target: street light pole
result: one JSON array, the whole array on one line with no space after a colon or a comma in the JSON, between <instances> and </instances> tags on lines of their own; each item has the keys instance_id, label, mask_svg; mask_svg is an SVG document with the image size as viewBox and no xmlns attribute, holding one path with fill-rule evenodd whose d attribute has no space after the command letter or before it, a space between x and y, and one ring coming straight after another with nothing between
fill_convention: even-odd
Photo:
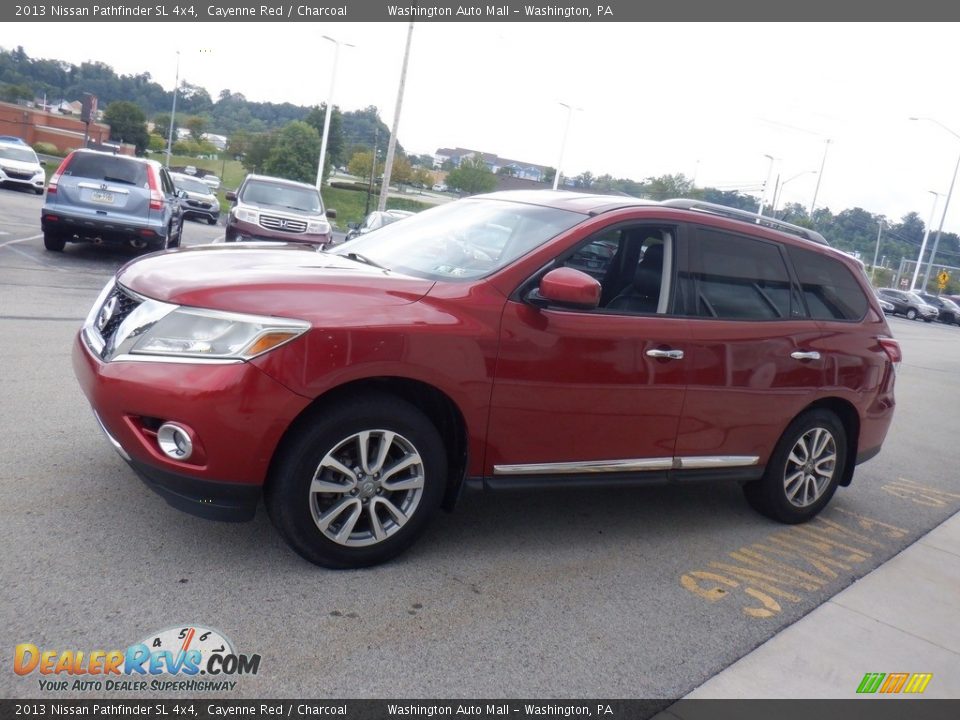
<instances>
[{"instance_id":1,"label":"street light pole","mask_svg":"<svg viewBox=\"0 0 960 720\"><path fill-rule=\"evenodd\" d=\"M180 50L176 51L177 58L176 65L176 71L174 88L173 93L173 99L166 154L166 165L169 169L171 160L172 142L174 129L176 105L179 79L179 70Z\"/></svg>"},{"instance_id":2,"label":"street light pole","mask_svg":"<svg viewBox=\"0 0 960 720\"><path fill-rule=\"evenodd\" d=\"M780 183L778 189L775 191L772 212L776 214L782 194L782 191L785 185L792 181L808 174L817 174L818 171L814 170L806 170L792 176Z\"/></svg>"},{"instance_id":3,"label":"street light pole","mask_svg":"<svg viewBox=\"0 0 960 720\"><path fill-rule=\"evenodd\" d=\"M958 172L960 169L960 156L958 159L950 184L946 197L943 211L932 249L928 266L924 277L923 286L925 291L928 284L935 257L937 252L942 231L952 195ZM935 119L927 117L921 118L911 117L910 120L927 120L939 126L960 140L960 135Z\"/></svg>"},{"instance_id":4,"label":"street light pole","mask_svg":"<svg viewBox=\"0 0 960 720\"><path fill-rule=\"evenodd\" d=\"M883 219L880 219L878 228L878 232L876 244L875 254L871 268L871 282L875 282L875 274L878 256L879 255L880 243L883 226Z\"/></svg>"},{"instance_id":5,"label":"street light pole","mask_svg":"<svg viewBox=\"0 0 960 720\"><path fill-rule=\"evenodd\" d=\"M399 124L404 93L414 22L409 22L408 32L403 60L396 104L390 138L388 144L382 183L377 209L383 212L386 208L393 165Z\"/></svg>"},{"instance_id":6,"label":"street light pole","mask_svg":"<svg viewBox=\"0 0 960 720\"><path fill-rule=\"evenodd\" d=\"M915 290L917 279L922 262L927 242L929 237L930 226L934 220L936 207L940 194L931 190L930 193L934 195L934 201L932 206L929 220L926 226L917 261L910 286L911 291Z\"/></svg>"},{"instance_id":7,"label":"street light pole","mask_svg":"<svg viewBox=\"0 0 960 720\"><path fill-rule=\"evenodd\" d=\"M757 214L762 216L766 196L767 188L772 172L775 159L772 155L764 154L764 157L769 158L768 172L762 187L760 202L758 207Z\"/></svg>"},{"instance_id":8,"label":"street light pole","mask_svg":"<svg viewBox=\"0 0 960 720\"><path fill-rule=\"evenodd\" d=\"M323 39L333 42L335 47L333 64L331 75L330 88L327 99L320 154L319 158L316 185L318 191L321 189L326 152L333 108L333 99L337 69L339 50L342 43L347 47L354 47L352 44L340 42L331 37L324 35Z\"/></svg>"},{"instance_id":9,"label":"street light pole","mask_svg":"<svg viewBox=\"0 0 960 720\"><path fill-rule=\"evenodd\" d=\"M810 205L809 216L812 221L813 215L820 186L831 139L827 138L825 142L825 147L823 156L813 197Z\"/></svg>"},{"instance_id":10,"label":"street light pole","mask_svg":"<svg viewBox=\"0 0 960 720\"><path fill-rule=\"evenodd\" d=\"M568 113L561 145L559 158L552 189L557 191L561 173L567 139L572 119L573 112L581 110L583 108L576 107L560 101L559 104L567 109Z\"/></svg>"}]
</instances>

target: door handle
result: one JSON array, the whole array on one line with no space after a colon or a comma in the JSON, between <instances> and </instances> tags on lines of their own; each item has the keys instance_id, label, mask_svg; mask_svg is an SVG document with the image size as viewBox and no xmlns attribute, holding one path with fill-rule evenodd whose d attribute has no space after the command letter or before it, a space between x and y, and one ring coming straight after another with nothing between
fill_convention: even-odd
<instances>
[{"instance_id":1,"label":"door handle","mask_svg":"<svg viewBox=\"0 0 960 720\"><path fill-rule=\"evenodd\" d=\"M685 353L681 350L672 350L652 349L646 351L646 355L653 358L668 359L676 360L683 359Z\"/></svg>"},{"instance_id":2,"label":"door handle","mask_svg":"<svg viewBox=\"0 0 960 720\"><path fill-rule=\"evenodd\" d=\"M821 356L819 352L815 351L796 351L791 353L791 357L797 360L819 360Z\"/></svg>"}]
</instances>

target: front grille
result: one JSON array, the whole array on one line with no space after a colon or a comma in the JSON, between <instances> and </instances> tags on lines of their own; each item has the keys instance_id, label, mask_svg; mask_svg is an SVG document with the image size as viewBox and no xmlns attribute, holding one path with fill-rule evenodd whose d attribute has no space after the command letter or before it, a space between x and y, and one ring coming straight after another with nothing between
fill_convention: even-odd
<instances>
[{"instance_id":1,"label":"front grille","mask_svg":"<svg viewBox=\"0 0 960 720\"><path fill-rule=\"evenodd\" d=\"M33 173L19 171L11 169L4 168L4 172L9 178L14 179L28 180L33 177Z\"/></svg>"},{"instance_id":2,"label":"front grille","mask_svg":"<svg viewBox=\"0 0 960 720\"><path fill-rule=\"evenodd\" d=\"M111 339L122 322L143 302L126 291L118 284L108 296L95 319L95 323L106 345L109 345ZM116 305L106 324L100 329L99 322L104 308L114 298L116 298Z\"/></svg>"},{"instance_id":3,"label":"front grille","mask_svg":"<svg viewBox=\"0 0 960 720\"><path fill-rule=\"evenodd\" d=\"M196 207L201 208L208 209L211 207L211 203L207 202L198 201L192 200L188 200L188 205L192 207Z\"/></svg>"},{"instance_id":4,"label":"front grille","mask_svg":"<svg viewBox=\"0 0 960 720\"><path fill-rule=\"evenodd\" d=\"M260 225L267 229L276 230L293 233L304 233L307 228L307 222L301 220L265 215L260 215Z\"/></svg>"}]
</instances>

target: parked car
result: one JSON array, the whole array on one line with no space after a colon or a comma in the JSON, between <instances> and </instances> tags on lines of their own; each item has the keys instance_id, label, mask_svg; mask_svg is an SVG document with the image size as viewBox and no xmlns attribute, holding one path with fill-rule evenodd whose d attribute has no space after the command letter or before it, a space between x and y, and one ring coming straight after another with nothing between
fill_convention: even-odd
<instances>
[{"instance_id":1,"label":"parked car","mask_svg":"<svg viewBox=\"0 0 960 720\"><path fill-rule=\"evenodd\" d=\"M902 357L861 266L814 232L767 217L685 199L659 203L626 197L525 190L477 196L430 209L321 254L215 245L147 257L128 264L103 288L73 346L74 372L112 446L170 505L204 517L252 519L261 494L273 523L296 551L312 562L331 567L359 567L385 561L409 547L438 507L452 508L463 484L490 489L728 480L741 482L750 505L780 522L800 523L816 516L840 486L850 485L856 465L878 454L893 418L895 369ZM575 268L584 250L600 240L617 246L598 278ZM471 245L474 236L502 240L497 253Z\"/></svg>"},{"instance_id":2,"label":"parked car","mask_svg":"<svg viewBox=\"0 0 960 720\"><path fill-rule=\"evenodd\" d=\"M378 229L396 221L412 216L413 212L401 210L386 210L384 211L374 211L367 215L363 223L348 223L349 232L347 234L345 240L350 240L356 237Z\"/></svg>"},{"instance_id":3,"label":"parked car","mask_svg":"<svg viewBox=\"0 0 960 720\"><path fill-rule=\"evenodd\" d=\"M432 186L432 190L436 192L448 192L448 185L441 183L437 183Z\"/></svg>"},{"instance_id":4,"label":"parked car","mask_svg":"<svg viewBox=\"0 0 960 720\"><path fill-rule=\"evenodd\" d=\"M46 250L60 252L67 242L82 242L128 244L137 249L160 249L180 246L183 221L181 198L167 170L157 161L82 149L70 152L50 178L41 215L41 225Z\"/></svg>"},{"instance_id":5,"label":"parked car","mask_svg":"<svg viewBox=\"0 0 960 720\"><path fill-rule=\"evenodd\" d=\"M877 295L878 302L881 309L885 314L894 314L895 310L895 306L890 302Z\"/></svg>"},{"instance_id":6,"label":"parked car","mask_svg":"<svg viewBox=\"0 0 960 720\"><path fill-rule=\"evenodd\" d=\"M218 176L211 174L206 174L199 178L199 179L209 186L211 189L216 190L220 188L221 182L220 178Z\"/></svg>"},{"instance_id":7,"label":"parked car","mask_svg":"<svg viewBox=\"0 0 960 720\"><path fill-rule=\"evenodd\" d=\"M877 291L880 297L894 305L894 314L902 315L912 320L919 318L927 322L931 322L936 319L938 312L937 308L928 304L914 292L900 290L892 288L882 288Z\"/></svg>"},{"instance_id":8,"label":"parked car","mask_svg":"<svg viewBox=\"0 0 960 720\"><path fill-rule=\"evenodd\" d=\"M13 144L24 146L29 146L29 144L21 138L17 136L7 135L0 135L0 143Z\"/></svg>"},{"instance_id":9,"label":"parked car","mask_svg":"<svg viewBox=\"0 0 960 720\"><path fill-rule=\"evenodd\" d=\"M235 203L227 216L225 238L226 242L255 240L306 243L322 250L331 241L331 227L328 220L336 217L335 209L325 210L319 191L313 185L262 175L247 175L237 192L229 191L225 194L227 200Z\"/></svg>"},{"instance_id":10,"label":"parked car","mask_svg":"<svg viewBox=\"0 0 960 720\"><path fill-rule=\"evenodd\" d=\"M178 173L169 173L177 189L182 191L181 204L184 219L197 218L205 220L211 225L215 225L219 219L220 211L219 201L210 186L195 177Z\"/></svg>"},{"instance_id":11,"label":"parked car","mask_svg":"<svg viewBox=\"0 0 960 720\"><path fill-rule=\"evenodd\" d=\"M45 174L43 164L38 158L34 150L24 143L0 142L0 185L9 185L30 188L37 194L44 194Z\"/></svg>"},{"instance_id":12,"label":"parked car","mask_svg":"<svg viewBox=\"0 0 960 720\"><path fill-rule=\"evenodd\" d=\"M922 292L915 293L929 305L934 306L938 311L937 320L949 324L955 324L960 325L960 307L954 301L947 297L934 295Z\"/></svg>"}]
</instances>

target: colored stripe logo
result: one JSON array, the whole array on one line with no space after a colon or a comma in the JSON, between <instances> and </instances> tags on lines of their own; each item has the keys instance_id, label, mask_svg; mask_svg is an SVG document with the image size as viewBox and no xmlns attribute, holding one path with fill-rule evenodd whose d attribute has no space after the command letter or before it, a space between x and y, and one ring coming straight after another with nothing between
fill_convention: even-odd
<instances>
[{"instance_id":1,"label":"colored stripe logo","mask_svg":"<svg viewBox=\"0 0 960 720\"><path fill-rule=\"evenodd\" d=\"M859 694L897 694L901 693L914 694L922 694L933 677L933 673L866 673L862 679L856 691Z\"/></svg>"}]
</instances>

